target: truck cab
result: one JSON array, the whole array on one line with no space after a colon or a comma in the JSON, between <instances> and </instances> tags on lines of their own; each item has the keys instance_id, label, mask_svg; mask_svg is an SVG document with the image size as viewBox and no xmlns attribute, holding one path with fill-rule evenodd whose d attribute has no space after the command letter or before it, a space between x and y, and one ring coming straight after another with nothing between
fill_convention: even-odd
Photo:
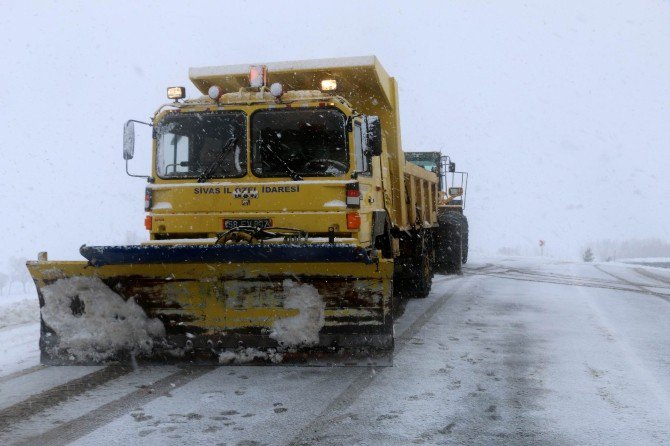
<instances>
[{"instance_id":1,"label":"truck cab","mask_svg":"<svg viewBox=\"0 0 670 446\"><path fill-rule=\"evenodd\" d=\"M285 90L282 84L242 87L235 92L223 93L225 81L207 87L208 94L198 98L174 102L161 108L153 119L153 171L145 195L146 225L152 241L201 242L205 239L214 239L223 232L241 227L268 227L298 230L314 242L333 241L369 246L374 242L371 230L376 213L385 206L382 188L382 137L378 118L357 112L342 96L321 90ZM253 70L248 81L252 84Z\"/></svg>"}]
</instances>

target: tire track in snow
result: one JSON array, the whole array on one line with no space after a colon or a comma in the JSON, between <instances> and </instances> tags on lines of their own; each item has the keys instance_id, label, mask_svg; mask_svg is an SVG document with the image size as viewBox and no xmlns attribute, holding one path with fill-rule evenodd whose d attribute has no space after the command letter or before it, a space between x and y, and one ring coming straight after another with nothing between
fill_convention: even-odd
<instances>
[{"instance_id":1,"label":"tire track in snow","mask_svg":"<svg viewBox=\"0 0 670 446\"><path fill-rule=\"evenodd\" d=\"M642 384L647 388L652 398L656 399L656 405L649 403L649 408L658 408L670 418L670 395L667 389L661 385L654 375L641 359L636 350L629 342L625 336L616 330L616 325L610 322L605 313L598 304L597 300L590 298L591 296L585 288L578 291L585 297L585 300L599 324L596 328L610 340L618 351L618 358L622 358L631 372L636 378L634 381ZM604 273L623 281L630 283L626 280L601 269L598 265L593 265L598 269ZM624 404L622 408L629 407Z\"/></svg>"},{"instance_id":2,"label":"tire track in snow","mask_svg":"<svg viewBox=\"0 0 670 446\"><path fill-rule=\"evenodd\" d=\"M624 283L639 289L635 292L652 295L660 298L670 303L670 295L656 292L650 290L645 287L660 288L653 285L644 285L644 286L631 282L624 278L607 271L598 265L594 265L595 268L604 273Z\"/></svg>"},{"instance_id":3,"label":"tire track in snow","mask_svg":"<svg viewBox=\"0 0 670 446\"><path fill-rule=\"evenodd\" d=\"M33 445L37 444L54 446L59 445L66 445L86 435L124 415L131 411L136 407L144 405L160 397L168 395L170 391L180 387L205 374L217 368L217 366L187 366L172 374L155 382L147 388L142 388L132 392L118 399L103 405L81 416L41 434L24 440L16 444L25 445Z\"/></svg>"},{"instance_id":4,"label":"tire track in snow","mask_svg":"<svg viewBox=\"0 0 670 446\"><path fill-rule=\"evenodd\" d=\"M517 268L508 268L506 272L517 273L523 275L534 276L551 279L561 280L565 280L572 282L578 281L596 284L601 284L606 286L619 285L619 281L589 277L582 277L576 274L570 275L554 273L545 273L532 270Z\"/></svg>"},{"instance_id":5,"label":"tire track in snow","mask_svg":"<svg viewBox=\"0 0 670 446\"><path fill-rule=\"evenodd\" d=\"M330 426L332 414L342 411L351 406L379 374L383 373L383 369L377 372L374 367L365 367L353 380L331 403L298 432L288 444L292 446L312 445L318 443L317 437L319 432ZM444 305L466 285L470 282L471 278L464 278L462 283L451 291L445 293L441 296L424 311L397 337L394 350L394 356L401 352L408 343L433 316L441 310Z\"/></svg>"},{"instance_id":6,"label":"tire track in snow","mask_svg":"<svg viewBox=\"0 0 670 446\"><path fill-rule=\"evenodd\" d=\"M637 273L657 281L670 285L670 278L666 276L658 275L660 274L655 274L651 272L641 268L634 268L633 270Z\"/></svg>"},{"instance_id":7,"label":"tire track in snow","mask_svg":"<svg viewBox=\"0 0 670 446\"><path fill-rule=\"evenodd\" d=\"M13 424L30 418L38 413L55 406L69 399L80 395L92 389L124 375L132 371L131 367L112 365L84 376L46 390L27 399L4 409L0 410L0 432L7 431Z\"/></svg>"},{"instance_id":8,"label":"tire track in snow","mask_svg":"<svg viewBox=\"0 0 670 446\"><path fill-rule=\"evenodd\" d=\"M573 280L567 280L560 277L554 277L550 275L546 276L510 271L498 272L493 273L483 272L474 272L469 274L476 275L482 275L511 280L553 284L580 287L596 288L652 295L664 298L668 295L666 295L648 290L637 284L633 283L604 271L601 271L619 280L618 284L611 282L600 282L596 280L573 278ZM509 275L510 273L519 275L515 276ZM595 264L594 267L598 268Z\"/></svg>"},{"instance_id":9,"label":"tire track in snow","mask_svg":"<svg viewBox=\"0 0 670 446\"><path fill-rule=\"evenodd\" d=\"M48 367L42 364L39 364L34 366L14 372L0 377L0 384L10 381L19 377L33 373Z\"/></svg>"},{"instance_id":10,"label":"tire track in snow","mask_svg":"<svg viewBox=\"0 0 670 446\"><path fill-rule=\"evenodd\" d=\"M484 263L486 264L476 266L472 265L464 265L462 268L463 272L480 271L490 269L497 266L491 263Z\"/></svg>"}]
</instances>

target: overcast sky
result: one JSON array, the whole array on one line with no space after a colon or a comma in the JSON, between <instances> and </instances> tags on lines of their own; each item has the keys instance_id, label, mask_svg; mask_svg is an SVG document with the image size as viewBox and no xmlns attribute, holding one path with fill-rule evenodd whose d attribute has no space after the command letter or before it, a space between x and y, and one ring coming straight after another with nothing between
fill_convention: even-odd
<instances>
[{"instance_id":1,"label":"overcast sky","mask_svg":"<svg viewBox=\"0 0 670 446\"><path fill-rule=\"evenodd\" d=\"M319 2L110 2L103 8L99 2L1 2L0 18L0 107L3 138L0 176L2 180L0 232L3 236L0 261L10 256L35 257L38 251L48 250L51 258L77 259L80 244L119 244L148 237L143 228L144 181L126 177L121 152L123 122L130 118L147 119L164 99L167 85L186 85L189 96L197 93L188 80L188 67L375 54L399 83L403 145L405 150L441 150L471 174L467 211L470 220L472 249L493 254L501 247L515 247L532 254L539 239L546 239L549 254L574 259L588 240L656 237L670 239L670 1L581 1ZM149 147L138 147L132 170L148 170Z\"/></svg>"}]
</instances>

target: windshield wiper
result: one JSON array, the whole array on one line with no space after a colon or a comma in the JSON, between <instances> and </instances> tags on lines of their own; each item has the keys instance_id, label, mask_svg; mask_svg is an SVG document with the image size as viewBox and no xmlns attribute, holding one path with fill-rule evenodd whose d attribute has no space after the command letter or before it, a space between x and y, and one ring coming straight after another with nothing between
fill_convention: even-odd
<instances>
[{"instance_id":1,"label":"windshield wiper","mask_svg":"<svg viewBox=\"0 0 670 446\"><path fill-rule=\"evenodd\" d=\"M234 137L229 139L222 149L222 151L219 155L201 174L198 178L197 182L202 183L206 182L214 173L219 166L223 161L227 155L230 148L234 146L238 139Z\"/></svg>"},{"instance_id":2,"label":"windshield wiper","mask_svg":"<svg viewBox=\"0 0 670 446\"><path fill-rule=\"evenodd\" d=\"M290 168L284 159L270 148L270 144L266 144L266 150L276 158L283 166L288 172L291 179L295 181L302 181L303 179L297 172ZM269 141L276 142L285 147L285 145L273 139Z\"/></svg>"}]
</instances>

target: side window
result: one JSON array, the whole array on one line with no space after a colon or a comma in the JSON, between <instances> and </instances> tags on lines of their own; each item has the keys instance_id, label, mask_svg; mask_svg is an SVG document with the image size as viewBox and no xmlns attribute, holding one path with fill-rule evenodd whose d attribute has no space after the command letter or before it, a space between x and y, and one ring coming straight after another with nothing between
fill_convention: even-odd
<instances>
[{"instance_id":1,"label":"side window","mask_svg":"<svg viewBox=\"0 0 670 446\"><path fill-rule=\"evenodd\" d=\"M364 153L363 136L362 128L360 122L355 122L354 127L354 138L355 158L356 166L355 170L360 172L364 172L368 171L368 160Z\"/></svg>"},{"instance_id":2,"label":"side window","mask_svg":"<svg viewBox=\"0 0 670 446\"><path fill-rule=\"evenodd\" d=\"M161 146L167 148L164 152L164 161L165 171L160 173L163 175L167 175L182 172L187 172L189 169L189 137L171 133L166 133L162 135Z\"/></svg>"}]
</instances>

